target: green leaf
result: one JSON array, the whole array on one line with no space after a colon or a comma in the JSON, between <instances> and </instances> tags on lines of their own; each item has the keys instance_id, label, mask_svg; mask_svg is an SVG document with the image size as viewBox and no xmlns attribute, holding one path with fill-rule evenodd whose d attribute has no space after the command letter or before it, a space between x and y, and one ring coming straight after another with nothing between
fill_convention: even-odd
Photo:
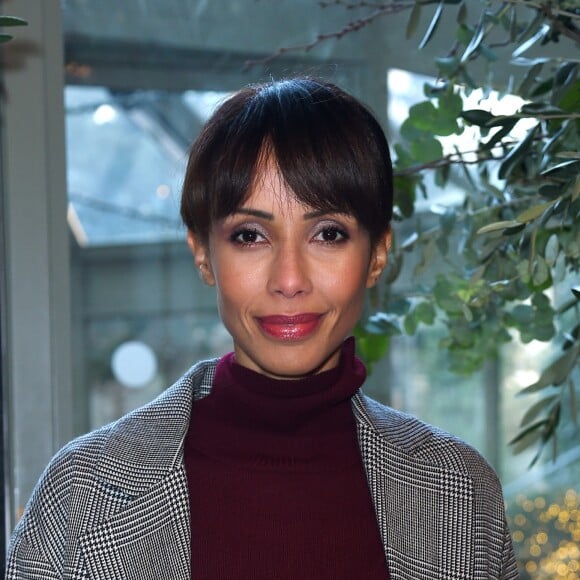
<instances>
[{"instance_id":1,"label":"green leaf","mask_svg":"<svg viewBox=\"0 0 580 580\"><path fill-rule=\"evenodd\" d=\"M540 429L544 427L548 423L547 419L542 419L528 426L517 434L513 439L509 441L509 445L514 445L521 441L532 433L537 432L538 436L533 438L527 442L526 447L530 446L536 440L540 437L542 433ZM516 452L514 449L513 451L515 454Z\"/></svg>"},{"instance_id":2,"label":"green leaf","mask_svg":"<svg viewBox=\"0 0 580 580\"><path fill-rule=\"evenodd\" d=\"M580 175L576 178L575 182L571 200L573 202L580 198Z\"/></svg>"},{"instance_id":3,"label":"green leaf","mask_svg":"<svg viewBox=\"0 0 580 580\"><path fill-rule=\"evenodd\" d=\"M473 30L468 26L464 23L460 23L457 28L456 33L456 37L458 42L463 45L467 46L473 37Z\"/></svg>"},{"instance_id":4,"label":"green leaf","mask_svg":"<svg viewBox=\"0 0 580 580\"><path fill-rule=\"evenodd\" d=\"M483 143L482 148L483 151L489 151L499 142L507 135L508 135L513 128L517 123L520 119L512 119L504 125L500 130L491 137L487 142Z\"/></svg>"},{"instance_id":5,"label":"green leaf","mask_svg":"<svg viewBox=\"0 0 580 580\"><path fill-rule=\"evenodd\" d=\"M435 183L438 187L442 188L446 186L448 182L450 174L450 165L443 165L435 170Z\"/></svg>"},{"instance_id":6,"label":"green leaf","mask_svg":"<svg viewBox=\"0 0 580 580\"><path fill-rule=\"evenodd\" d=\"M533 318L533 308L528 305L520 304L516 306L510 313L511 318L520 326L528 325L532 322Z\"/></svg>"},{"instance_id":7,"label":"green leaf","mask_svg":"<svg viewBox=\"0 0 580 580\"><path fill-rule=\"evenodd\" d=\"M555 264L558 257L560 247L559 242L559 238L557 234L552 234L548 240L545 247L544 256L547 264L551 267Z\"/></svg>"},{"instance_id":8,"label":"green leaf","mask_svg":"<svg viewBox=\"0 0 580 580\"><path fill-rule=\"evenodd\" d=\"M454 56L449 57L439 57L434 60L439 70L442 73L446 75L451 76L455 74L459 68L460 62L458 58Z\"/></svg>"},{"instance_id":9,"label":"green leaf","mask_svg":"<svg viewBox=\"0 0 580 580\"><path fill-rule=\"evenodd\" d=\"M369 317L368 321L365 325L365 329L370 333L379 334L386 334L390 336L402 334L399 325L399 320L397 315L384 312L377 312Z\"/></svg>"},{"instance_id":10,"label":"green leaf","mask_svg":"<svg viewBox=\"0 0 580 580\"><path fill-rule=\"evenodd\" d=\"M557 395L552 395L539 400L527 409L520 423L522 427L529 423L533 420L543 411L555 402L560 397Z\"/></svg>"},{"instance_id":11,"label":"green leaf","mask_svg":"<svg viewBox=\"0 0 580 580\"><path fill-rule=\"evenodd\" d=\"M443 157L443 151L441 143L433 137L427 136L409 143L411 152L420 163L428 163L439 159Z\"/></svg>"},{"instance_id":12,"label":"green leaf","mask_svg":"<svg viewBox=\"0 0 580 580\"><path fill-rule=\"evenodd\" d=\"M421 51L428 43L431 39L439 23L440 19L443 9L443 2L440 2L437 7L433 17L429 26L425 34L418 47Z\"/></svg>"},{"instance_id":13,"label":"green leaf","mask_svg":"<svg viewBox=\"0 0 580 580\"><path fill-rule=\"evenodd\" d=\"M489 121L496 117L486 110L478 109L472 109L461 112L461 117L465 119L473 125L480 126L486 126Z\"/></svg>"},{"instance_id":14,"label":"green leaf","mask_svg":"<svg viewBox=\"0 0 580 580\"><path fill-rule=\"evenodd\" d=\"M3 43L5 43L13 39L13 36L5 34L0 34L0 44Z\"/></svg>"},{"instance_id":15,"label":"green leaf","mask_svg":"<svg viewBox=\"0 0 580 580\"><path fill-rule=\"evenodd\" d=\"M450 280L442 275L438 275L436 279L436 283L432 291L436 302L440 309L445 311L448 314L463 314L462 308L456 292L456 288Z\"/></svg>"},{"instance_id":16,"label":"green leaf","mask_svg":"<svg viewBox=\"0 0 580 580\"><path fill-rule=\"evenodd\" d=\"M499 58L498 54L486 45L482 43L479 48L480 54L489 62L494 62L498 60Z\"/></svg>"},{"instance_id":17,"label":"green leaf","mask_svg":"<svg viewBox=\"0 0 580 580\"><path fill-rule=\"evenodd\" d=\"M375 334L367 333L357 337L357 350L365 361L370 364L375 363L382 359L388 349L390 341L389 336L380 334Z\"/></svg>"},{"instance_id":18,"label":"green leaf","mask_svg":"<svg viewBox=\"0 0 580 580\"><path fill-rule=\"evenodd\" d=\"M454 209L448 207L440 216L439 220L441 231L443 234L447 236L451 234L456 223L457 219L457 215Z\"/></svg>"},{"instance_id":19,"label":"green leaf","mask_svg":"<svg viewBox=\"0 0 580 580\"><path fill-rule=\"evenodd\" d=\"M476 234L483 234L497 231L502 230L521 225L521 222L513 220L507 221L501 221L492 223L482 227L477 230Z\"/></svg>"},{"instance_id":20,"label":"green leaf","mask_svg":"<svg viewBox=\"0 0 580 580\"><path fill-rule=\"evenodd\" d=\"M5 27L24 26L28 24L28 22L22 18L11 16L4 16L0 15L0 27Z\"/></svg>"},{"instance_id":21,"label":"green leaf","mask_svg":"<svg viewBox=\"0 0 580 580\"><path fill-rule=\"evenodd\" d=\"M449 125L455 129L457 126L456 119L461 115L463 108L463 101L460 95L452 90L449 90L439 95L438 103L440 113L446 116L450 121Z\"/></svg>"},{"instance_id":22,"label":"green leaf","mask_svg":"<svg viewBox=\"0 0 580 580\"><path fill-rule=\"evenodd\" d=\"M404 318L404 329L407 335L411 336L415 334L418 326L418 322L413 311Z\"/></svg>"},{"instance_id":23,"label":"green leaf","mask_svg":"<svg viewBox=\"0 0 580 580\"><path fill-rule=\"evenodd\" d=\"M530 91L533 85L536 81L536 77L540 74L542 67L543 69L543 64L541 61L540 63L536 63L529 69L521 83L518 88L517 93L519 95L523 98L527 98Z\"/></svg>"},{"instance_id":24,"label":"green leaf","mask_svg":"<svg viewBox=\"0 0 580 580\"><path fill-rule=\"evenodd\" d=\"M515 226L509 227L503 230L502 233L503 236L509 236L516 235L523 231L526 227L526 223L522 223L520 224Z\"/></svg>"},{"instance_id":25,"label":"green leaf","mask_svg":"<svg viewBox=\"0 0 580 580\"><path fill-rule=\"evenodd\" d=\"M573 380L570 378L568 382L569 390L570 406L570 410L571 418L573 423L576 427L578 426L577 415L577 406L576 401L575 386Z\"/></svg>"},{"instance_id":26,"label":"green leaf","mask_svg":"<svg viewBox=\"0 0 580 580\"><path fill-rule=\"evenodd\" d=\"M537 85L535 89L531 93L530 97L537 97L549 92L552 89L554 81L552 76Z\"/></svg>"},{"instance_id":27,"label":"green leaf","mask_svg":"<svg viewBox=\"0 0 580 580\"><path fill-rule=\"evenodd\" d=\"M570 87L562 96L558 104L561 109L565 111L568 111L573 113L578 111L578 104L580 101L580 80L576 80Z\"/></svg>"},{"instance_id":28,"label":"green leaf","mask_svg":"<svg viewBox=\"0 0 580 580\"><path fill-rule=\"evenodd\" d=\"M541 390L552 385L557 386L561 385L566 379L574 367L577 363L580 350L580 345L576 344L575 346L570 348L543 371L538 381L520 391L518 395L533 393Z\"/></svg>"},{"instance_id":29,"label":"green leaf","mask_svg":"<svg viewBox=\"0 0 580 580\"><path fill-rule=\"evenodd\" d=\"M404 176L395 176L394 181L394 203L404 217L408 218L412 216L414 212L416 180L410 177Z\"/></svg>"},{"instance_id":30,"label":"green leaf","mask_svg":"<svg viewBox=\"0 0 580 580\"><path fill-rule=\"evenodd\" d=\"M410 39L415 32L419 23L421 15L421 9L422 7L420 2L416 1L412 9L407 23L406 30L406 39Z\"/></svg>"},{"instance_id":31,"label":"green leaf","mask_svg":"<svg viewBox=\"0 0 580 580\"><path fill-rule=\"evenodd\" d=\"M533 143L533 141L540 125L539 124L532 128L528 133L524 139L516 146L512 148L501 164L498 173L499 180L507 178L513 169L528 153Z\"/></svg>"},{"instance_id":32,"label":"green leaf","mask_svg":"<svg viewBox=\"0 0 580 580\"><path fill-rule=\"evenodd\" d=\"M542 256L537 256L534 265L532 276L532 280L535 287L539 288L544 286L550 279L550 273L549 268L546 262ZM539 336L535 336L540 340L542 340Z\"/></svg>"},{"instance_id":33,"label":"green leaf","mask_svg":"<svg viewBox=\"0 0 580 580\"><path fill-rule=\"evenodd\" d=\"M566 161L553 166L546 170L541 172L542 177L555 177L572 178L577 176L580 168L580 161L576 160L572 160L570 161Z\"/></svg>"},{"instance_id":34,"label":"green leaf","mask_svg":"<svg viewBox=\"0 0 580 580\"><path fill-rule=\"evenodd\" d=\"M468 322L472 322L473 320L473 314L470 308L466 304L462 302L461 307L463 314L465 318Z\"/></svg>"},{"instance_id":35,"label":"green leaf","mask_svg":"<svg viewBox=\"0 0 580 580\"><path fill-rule=\"evenodd\" d=\"M415 316L418 321L423 323L427 325L431 325L434 323L436 314L434 306L431 302L424 301L418 304L414 311Z\"/></svg>"},{"instance_id":36,"label":"green leaf","mask_svg":"<svg viewBox=\"0 0 580 580\"><path fill-rule=\"evenodd\" d=\"M512 6L510 10L509 33L510 42L513 43L516 41L518 29L517 12L515 6Z\"/></svg>"},{"instance_id":37,"label":"green leaf","mask_svg":"<svg viewBox=\"0 0 580 580\"><path fill-rule=\"evenodd\" d=\"M459 128L457 123L457 119L462 108L462 102L460 97L449 91L440 95L438 100L440 105L438 109L431 101L423 101L412 106L409 111L409 117L406 119L401 128L401 135L406 139L411 140L423 137L422 133L427 133L427 136L437 135L446 136L458 132Z\"/></svg>"},{"instance_id":38,"label":"green leaf","mask_svg":"<svg viewBox=\"0 0 580 580\"><path fill-rule=\"evenodd\" d=\"M418 128L415 124L415 119L410 116L405 119L400 128L400 134L403 139L407 141L411 141L422 138L425 132L424 130ZM413 162L415 162L411 154L410 156Z\"/></svg>"},{"instance_id":39,"label":"green leaf","mask_svg":"<svg viewBox=\"0 0 580 580\"><path fill-rule=\"evenodd\" d=\"M517 49L512 52L512 58L516 58L520 56L540 40L543 39L550 30L550 26L547 24L541 24L538 30L529 38L521 44Z\"/></svg>"},{"instance_id":40,"label":"green leaf","mask_svg":"<svg viewBox=\"0 0 580 580\"><path fill-rule=\"evenodd\" d=\"M560 151L555 154L555 157L571 159L580 159L580 151Z\"/></svg>"},{"instance_id":41,"label":"green leaf","mask_svg":"<svg viewBox=\"0 0 580 580\"><path fill-rule=\"evenodd\" d=\"M548 103L538 102L531 102L533 103L528 103L522 106L519 111L519 115L525 115L530 117L534 117L538 115L556 115L564 113L561 109L555 106Z\"/></svg>"},{"instance_id":42,"label":"green leaf","mask_svg":"<svg viewBox=\"0 0 580 580\"><path fill-rule=\"evenodd\" d=\"M467 61L471 56L479 47L485 35L485 27L482 21L478 26L470 42L466 48L461 58L460 62L463 63Z\"/></svg>"},{"instance_id":43,"label":"green leaf","mask_svg":"<svg viewBox=\"0 0 580 580\"><path fill-rule=\"evenodd\" d=\"M421 244L420 249L421 250L420 259L413 271L413 276L418 276L422 272L428 267L432 265L434 257L436 250L436 241L432 238L425 243Z\"/></svg>"},{"instance_id":44,"label":"green leaf","mask_svg":"<svg viewBox=\"0 0 580 580\"><path fill-rule=\"evenodd\" d=\"M459 9L457 15L456 20L458 24L464 24L467 18L467 9L466 2L462 1L459 7Z\"/></svg>"},{"instance_id":45,"label":"green leaf","mask_svg":"<svg viewBox=\"0 0 580 580\"><path fill-rule=\"evenodd\" d=\"M527 223L532 221L536 219L542 215L546 210L554 205L559 199L537 205L533 206L522 212L516 217L516 221L522 223Z\"/></svg>"},{"instance_id":46,"label":"green leaf","mask_svg":"<svg viewBox=\"0 0 580 580\"><path fill-rule=\"evenodd\" d=\"M573 62L564 62L558 69L554 77L554 82L555 86L559 86L566 85L574 78L574 74L577 67L577 63Z\"/></svg>"}]
</instances>

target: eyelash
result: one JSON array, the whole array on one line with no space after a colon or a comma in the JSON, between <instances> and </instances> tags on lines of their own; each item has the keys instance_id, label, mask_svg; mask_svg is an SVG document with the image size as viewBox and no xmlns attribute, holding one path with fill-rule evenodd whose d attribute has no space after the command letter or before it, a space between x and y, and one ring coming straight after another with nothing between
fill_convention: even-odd
<instances>
[{"instance_id":1,"label":"eyelash","mask_svg":"<svg viewBox=\"0 0 580 580\"><path fill-rule=\"evenodd\" d=\"M318 241L326 244L335 245L345 243L350 237L347 231L343 228L337 225L323 225L318 232L314 238L330 233L339 235L338 239L328 240L323 239Z\"/></svg>"},{"instance_id":2,"label":"eyelash","mask_svg":"<svg viewBox=\"0 0 580 580\"><path fill-rule=\"evenodd\" d=\"M261 242L255 240L257 236L265 237L258 229L251 227L240 227L233 231L230 237L230 241L236 245L245 246L253 246ZM252 241L243 241L241 237L248 234L252 235L255 239Z\"/></svg>"},{"instance_id":3,"label":"eyelash","mask_svg":"<svg viewBox=\"0 0 580 580\"><path fill-rule=\"evenodd\" d=\"M350 239L348 232L343 228L337 225L331 224L321 226L313 237L314 241L327 245L338 245L344 243ZM266 238L265 234L255 227L247 226L241 226L233 231L229 237L230 240L233 244L244 247L252 247L263 242L259 238ZM336 237L336 239L324 239L324 236L330 234ZM251 236L250 240L244 240L243 237ZM317 239L322 235L323 239Z\"/></svg>"}]
</instances>

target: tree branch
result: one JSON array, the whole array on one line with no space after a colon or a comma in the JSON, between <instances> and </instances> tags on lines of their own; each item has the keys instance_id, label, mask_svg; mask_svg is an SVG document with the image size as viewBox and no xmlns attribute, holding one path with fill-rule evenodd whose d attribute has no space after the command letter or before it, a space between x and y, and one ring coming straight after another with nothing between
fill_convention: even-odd
<instances>
[{"instance_id":1,"label":"tree branch","mask_svg":"<svg viewBox=\"0 0 580 580\"><path fill-rule=\"evenodd\" d=\"M376 10L367 16L349 21L342 29L333 32L320 34L313 40L304 44L280 48L270 55L261 59L249 60L245 62L244 69L246 70L254 66L267 64L279 57L290 52L308 52L317 46L330 39L339 39L346 35L357 31L369 25L381 16L388 14L395 14L412 8L414 3L391 2L390 4L367 4L370 6L379 6ZM336 0L334 4L342 5L350 9L358 7L356 4L346 4ZM325 6L323 1L321 4L324 8L333 4L330 3Z\"/></svg>"},{"instance_id":2,"label":"tree branch","mask_svg":"<svg viewBox=\"0 0 580 580\"><path fill-rule=\"evenodd\" d=\"M503 3L508 4L512 4L528 8L532 8L541 11L546 15L561 16L567 17L573 19L580 20L580 13L577 13L570 10L560 9L552 7L548 2L535 2L531 0L499 0Z\"/></svg>"}]
</instances>

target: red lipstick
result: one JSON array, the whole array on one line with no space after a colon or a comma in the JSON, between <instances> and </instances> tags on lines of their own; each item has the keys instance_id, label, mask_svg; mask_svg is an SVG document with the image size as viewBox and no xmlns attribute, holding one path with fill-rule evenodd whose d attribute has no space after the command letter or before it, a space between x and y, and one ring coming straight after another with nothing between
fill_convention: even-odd
<instances>
[{"instance_id":1,"label":"red lipstick","mask_svg":"<svg viewBox=\"0 0 580 580\"><path fill-rule=\"evenodd\" d=\"M306 337L315 331L318 326L322 316L321 314L311 313L303 313L290 316L280 315L264 316L257 319L260 326L263 331L274 338L285 341L297 341Z\"/></svg>"}]
</instances>

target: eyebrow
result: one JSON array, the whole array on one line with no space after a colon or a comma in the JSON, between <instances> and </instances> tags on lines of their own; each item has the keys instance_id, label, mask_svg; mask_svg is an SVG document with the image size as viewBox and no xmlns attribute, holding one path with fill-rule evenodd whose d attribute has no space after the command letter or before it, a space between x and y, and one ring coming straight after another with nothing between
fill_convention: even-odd
<instances>
[{"instance_id":1,"label":"eyebrow","mask_svg":"<svg viewBox=\"0 0 580 580\"><path fill-rule=\"evenodd\" d=\"M271 221L275 220L275 216L272 214L261 210L249 208L239 208L233 213L247 215ZM334 212L326 210L316 210L304 214L302 219L307 220L316 218L333 213L341 213L339 212Z\"/></svg>"}]
</instances>

